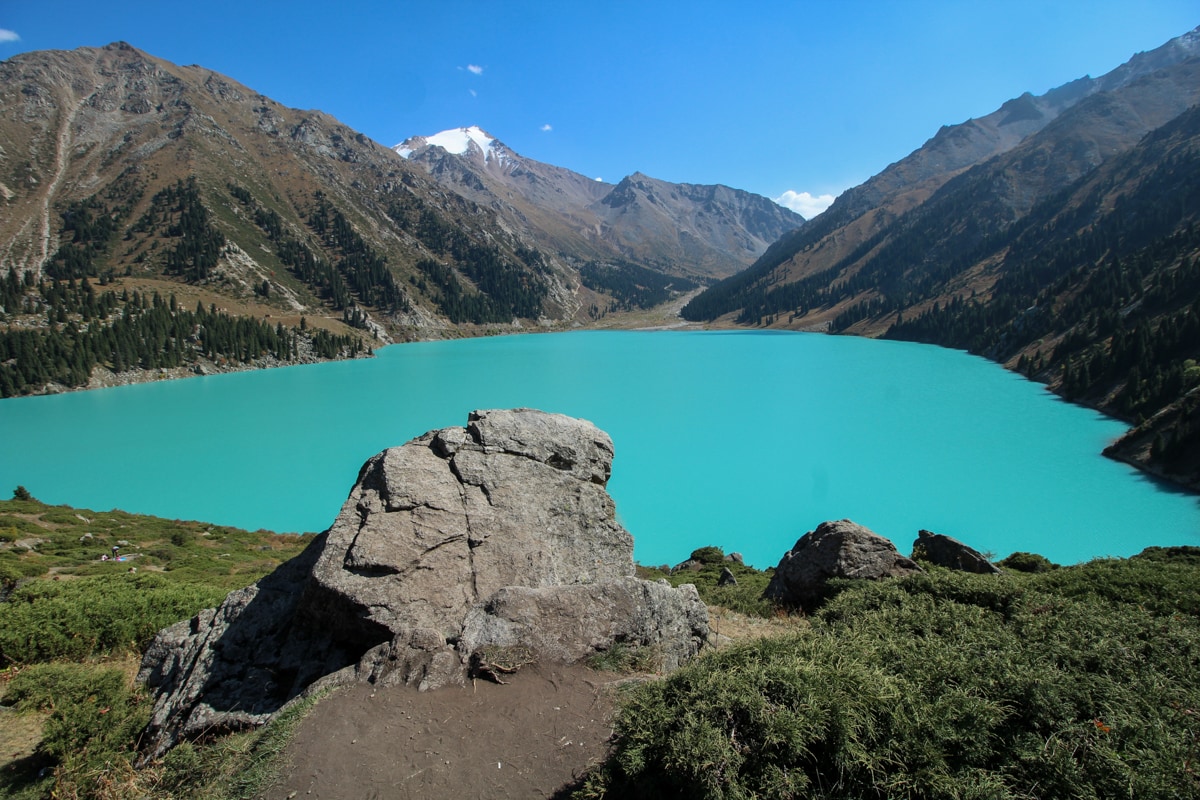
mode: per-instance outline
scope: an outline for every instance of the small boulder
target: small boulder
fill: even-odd
[[[827,596],[826,584],[832,578],[877,579],[923,572],[916,563],[899,553],[890,541],[865,527],[848,520],[824,522],[800,538],[792,549],[784,555],[764,593],[764,597],[782,604],[807,610],[815,608]]]
[[[935,565],[976,574],[998,574],[1002,571],[992,563],[978,551],[951,537],[926,530],[920,530],[918,536],[913,545],[913,558],[923,560]]]
[[[718,580],[718,586],[724,586],[737,585],[737,580],[734,574],[728,567],[724,567]]]

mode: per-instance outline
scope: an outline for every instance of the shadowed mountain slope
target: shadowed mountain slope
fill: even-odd
[[[889,336],[964,348],[1007,363],[1067,396],[1139,424],[1138,433],[1109,452],[1193,487],[1200,484],[1200,422],[1190,422],[1200,372],[1195,369],[1200,288],[1191,277],[1200,246],[1196,237],[1196,108],[1200,95],[1200,31],[1194,31],[1097,79],[1084,78],[1036,98],[1025,94],[985,118],[942,130],[921,149],[845,195],[812,223],[772,245],[756,265],[699,295],[683,311],[694,320],[726,319],[741,324]]]

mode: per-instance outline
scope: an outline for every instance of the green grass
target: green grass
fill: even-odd
[[[173,749],[144,781],[149,796],[182,800],[248,800],[261,796],[286,770],[285,750],[299,724],[320,698],[312,697],[291,704],[266,726],[258,730],[227,736],[205,745],[186,742]]]
[[[280,535],[265,531],[250,532],[223,526],[130,514],[119,510],[103,512],[46,505],[36,501],[0,500],[0,587],[9,588],[23,577],[67,578],[109,576],[134,568],[139,572],[149,571],[169,574],[174,581],[233,589],[250,583],[302,549],[307,540],[298,535]],[[16,548],[4,541],[20,539],[45,539],[33,549]],[[101,556],[111,553],[115,544],[126,561],[101,561]]]
[[[149,719],[149,700],[125,673],[110,666],[113,658],[139,657],[158,630],[218,604],[229,591],[248,585],[303,549],[305,537],[258,532],[109,511],[97,512],[16,499],[0,503],[0,656],[0,677],[9,678],[2,702],[13,709],[4,713],[47,716],[35,756],[0,766],[0,796],[18,798],[164,796],[144,788],[158,774],[155,769],[137,772],[132,767],[137,735]],[[236,771],[246,771],[263,759],[260,739],[251,737]],[[235,756],[218,748],[204,757],[215,762],[234,764]],[[127,561],[101,560],[116,544]],[[13,547],[15,540],[41,540],[31,549]],[[226,777],[213,782],[230,791],[239,783]]]
[[[955,798],[1200,798],[1200,681],[1200,548],[1151,549],[1138,556],[1052,569],[1031,555],[1020,562],[1032,569],[982,577],[933,568],[923,575],[871,583],[837,581],[828,602],[802,628],[709,653],[663,680],[645,682],[626,690],[609,758],[574,789],[579,798]],[[136,738],[148,714],[148,697],[129,680],[130,663],[157,629],[214,604],[231,589],[246,585],[301,549],[304,539],[111,512],[95,512],[14,500],[0,503],[0,557],[6,602],[0,602],[0,657],[6,665],[5,713],[46,719],[35,756],[0,767],[0,796],[18,798],[72,797],[233,799],[260,796],[279,774],[284,747],[310,703],[298,703],[262,730],[181,746],[144,770],[132,769]],[[781,611],[759,599],[772,573],[725,561],[718,550],[702,547],[699,570],[638,569],[641,577],[694,584],[706,603],[769,618]],[[653,653],[614,648],[594,665],[622,671],[646,666]],[[119,541],[132,562],[101,562],[98,557]],[[725,567],[736,575],[738,586],[716,586]],[[44,539],[31,550],[11,547],[15,539]]]
[[[96,796],[110,785],[128,782],[133,776],[132,761],[139,735],[150,719],[149,701],[141,690],[130,686],[129,678],[120,670],[83,663],[37,664],[20,672],[10,682],[4,701],[18,712],[40,711],[49,713],[39,750],[57,767],[50,782],[54,796]],[[3,789],[7,779],[20,786],[22,776],[5,771],[0,785]],[[36,775],[24,782],[26,788],[43,789]]]

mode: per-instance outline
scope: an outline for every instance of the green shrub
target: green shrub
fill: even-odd
[[[1121,559],[1102,559],[1032,577],[1036,586],[1063,596],[1077,598],[1099,598],[1109,602],[1138,606],[1162,615],[1183,614],[1195,617],[1200,616],[1200,568],[1185,557],[1173,559],[1160,552],[1157,557]]]
[[[1200,622],[1194,617],[1106,599],[1104,591],[1063,595],[1049,579],[1074,571],[1086,578],[1108,576],[1107,585],[1138,585],[1142,570],[1134,563],[1123,578],[1113,566],[1072,568],[1034,576],[973,576],[948,573],[843,587],[804,632],[742,645],[704,657],[662,681],[643,684],[629,694],[620,713],[610,758],[576,791],[576,797],[805,798],[947,798],[1112,797],[1167,798],[1200,796],[1200,783],[1189,768],[1200,754],[1200,689],[1193,677],[1200,666]]]
[[[764,571],[731,561],[723,561],[723,555],[719,561],[706,561],[699,570],[686,570],[672,574],[669,569],[638,567],[637,575],[646,580],[666,579],[674,586],[685,584],[694,584],[702,600],[708,605],[716,605],[751,616],[769,617],[778,613],[778,608],[773,602],[763,599],[762,595],[773,574],[773,570]],[[718,585],[722,573],[727,567],[737,580],[737,585],[722,586]],[[719,548],[701,548],[714,550],[720,552]]]
[[[601,671],[620,672],[654,672],[661,669],[661,652],[655,648],[630,644],[616,641],[608,650],[597,652],[586,661],[590,668]]]
[[[24,562],[17,556],[10,552],[0,552],[0,589],[8,590],[12,588],[21,580],[41,573],[42,569],[39,565]]]
[[[149,721],[150,705],[140,693],[132,690],[127,679],[119,670],[96,668],[88,664],[39,664],[23,670],[11,681],[5,700],[19,711],[37,710],[50,712],[39,748],[57,764],[54,796],[94,796],[98,787],[112,781],[114,775],[126,776],[132,772],[131,762],[139,734]]]
[[[705,546],[692,551],[689,560],[705,564],[718,564],[725,561],[725,555],[722,548],[714,546]]]
[[[0,665],[12,663],[25,664],[61,659],[81,660],[102,654],[140,651],[158,630],[216,604],[224,597],[225,591],[208,587],[174,583],[161,575],[120,573],[65,581],[38,580],[19,586],[0,607]]]
[[[318,697],[311,697],[289,705],[265,727],[257,730],[226,736],[202,745],[186,742],[177,746],[164,757],[157,783],[147,787],[146,797],[219,798],[230,800],[249,800],[265,796],[265,790],[277,781],[285,763],[284,752],[299,723],[317,702]]]
[[[998,563],[1001,568],[1028,573],[1036,573],[1047,572],[1058,567],[1042,555],[1021,551],[1013,553]]]

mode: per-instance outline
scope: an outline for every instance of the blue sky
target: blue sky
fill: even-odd
[[[0,5],[0,60],[25,51],[100,46],[119,39],[177,64],[198,64],[221,72],[289,106],[321,109],[385,145],[455,127],[477,124],[521,154],[613,182],[636,170],[670,181],[726,184],[776,198],[787,192],[834,196],[916,149],[942,126],[985,114],[1025,91],[1040,93],[1085,74],[1097,75],[1200,24],[1200,8],[1194,0],[1071,0],[794,0],[790,2],[572,2],[368,2],[213,0],[193,3],[91,0],[1,0]]]

